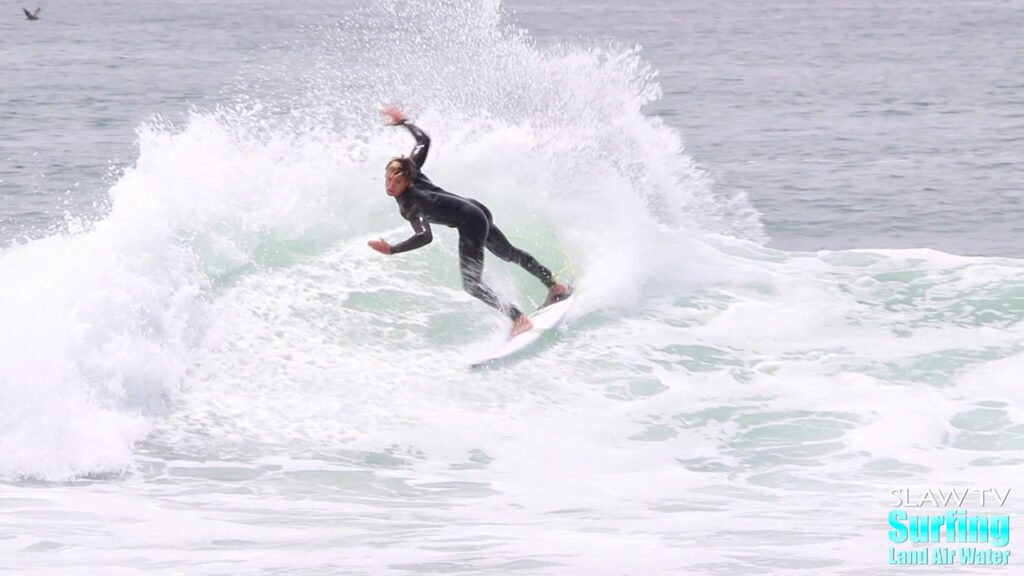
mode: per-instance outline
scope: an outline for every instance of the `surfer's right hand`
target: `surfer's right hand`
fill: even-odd
[[[390,119],[389,125],[394,126],[402,124],[406,122],[404,115],[398,108],[394,107],[389,107],[381,110],[381,114],[389,117]]]

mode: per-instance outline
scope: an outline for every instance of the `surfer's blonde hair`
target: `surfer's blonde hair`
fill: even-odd
[[[418,175],[418,168],[411,158],[404,156],[400,156],[391,159],[386,167],[386,176],[401,176],[411,181]]]

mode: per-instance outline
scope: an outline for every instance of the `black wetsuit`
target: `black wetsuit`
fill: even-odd
[[[410,222],[415,233],[411,238],[390,247],[392,254],[408,251],[424,246],[432,241],[431,223],[457,228],[459,232],[459,251],[463,288],[470,294],[506,314],[514,320],[523,314],[516,307],[502,299],[482,282],[484,248],[503,260],[519,265],[550,287],[555,283],[551,272],[528,253],[514,247],[494,224],[491,213],[482,203],[450,193],[433,184],[420,170],[401,194],[395,198],[399,206],[402,217]],[[416,144],[410,155],[411,160],[421,169],[426,159],[430,142],[429,137],[414,124],[402,123],[416,139]]]

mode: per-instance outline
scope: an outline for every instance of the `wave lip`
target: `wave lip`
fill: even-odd
[[[0,334],[0,478],[29,477],[60,481],[80,475],[121,471],[130,465],[132,443],[144,437],[149,415],[159,412],[186,375],[189,355],[201,331],[204,282],[187,250],[170,237],[161,221],[137,217],[138,213],[115,206],[114,211],[90,230],[56,236],[0,251],[0,317],[4,318]]]

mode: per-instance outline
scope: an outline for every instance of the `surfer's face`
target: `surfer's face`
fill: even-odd
[[[387,172],[385,185],[388,196],[396,197],[402,194],[410,183],[405,176],[391,172]]]

